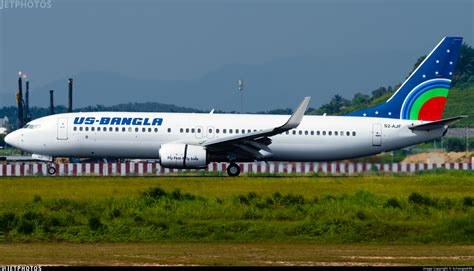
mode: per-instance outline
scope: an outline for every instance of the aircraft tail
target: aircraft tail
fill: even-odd
[[[424,60],[410,75],[395,93],[383,104],[370,108],[348,114],[347,116],[359,116],[389,118],[433,121],[441,119],[445,104],[451,84],[451,80],[462,42],[462,37],[445,37],[439,43]]]

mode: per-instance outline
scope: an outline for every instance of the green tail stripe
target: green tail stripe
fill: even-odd
[[[417,98],[412,107],[410,111],[410,119],[413,120],[418,120],[418,116],[421,109],[424,104],[429,100],[435,97],[447,97],[448,95],[449,89],[445,88],[435,88],[425,92]]]

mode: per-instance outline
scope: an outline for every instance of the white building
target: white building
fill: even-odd
[[[7,116],[6,116],[2,119],[0,119],[0,127],[8,128],[9,124],[9,120]]]

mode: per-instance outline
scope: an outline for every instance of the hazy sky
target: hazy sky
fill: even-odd
[[[463,36],[466,42],[473,46],[474,5],[472,0],[426,1],[385,1],[381,0],[343,1],[257,1],[191,1],[97,0],[93,1],[75,0],[42,0],[51,2],[51,8],[6,8],[0,9],[0,94],[16,92],[16,74],[19,69],[27,71],[32,82],[37,86],[80,72],[97,71],[117,72],[130,77],[169,80],[181,80],[196,79],[227,64],[260,64],[293,57],[350,55],[375,52],[389,63],[411,67],[416,57],[425,54],[445,35]],[[406,68],[393,75],[396,80],[402,79],[407,73]],[[0,4],[11,2],[27,0],[0,0]],[[334,74],[334,80],[343,80],[340,74]],[[358,72],[363,76],[363,62]]]

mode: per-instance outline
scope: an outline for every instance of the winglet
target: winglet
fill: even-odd
[[[298,127],[306,111],[310,101],[311,97],[305,97],[304,99],[288,120],[283,126],[279,127],[279,129],[283,129],[288,130]]]

